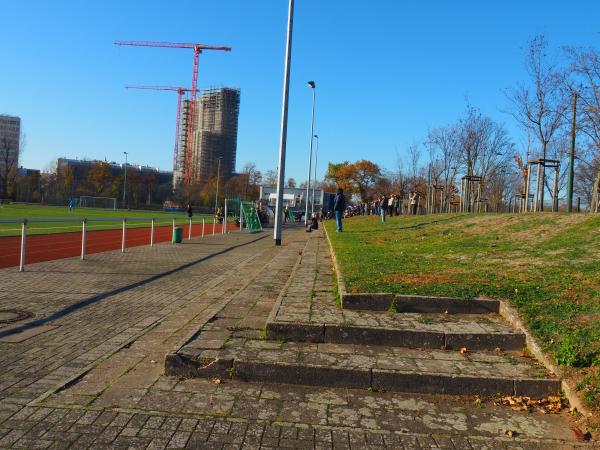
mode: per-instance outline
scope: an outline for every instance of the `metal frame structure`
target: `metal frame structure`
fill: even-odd
[[[558,183],[560,162],[557,160],[545,159],[541,158],[536,160],[527,161],[527,176],[524,195],[527,200],[530,198],[532,171],[533,166],[537,167],[535,178],[535,186],[533,196],[533,203],[530,207],[529,200],[525,202],[525,212],[532,211],[532,212],[543,211],[543,206],[540,201],[543,197],[542,193],[545,187],[542,182],[541,172],[547,168],[554,169],[554,179],[552,201],[552,211],[558,211]]]
[[[461,177],[461,189],[460,204],[459,208],[460,212],[479,212],[481,194],[483,183],[483,179],[481,176],[468,175]],[[475,211],[475,207],[477,204],[477,211]],[[488,202],[486,201],[482,203]]]

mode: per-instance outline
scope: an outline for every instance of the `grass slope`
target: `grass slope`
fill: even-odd
[[[326,223],[349,292],[389,292],[407,294],[437,295],[470,298],[478,296],[505,299],[518,309],[532,331],[560,364],[568,368],[569,375],[576,381],[584,399],[593,407],[600,410],[600,216],[554,214],[547,213],[532,215],[513,214],[457,215],[441,215],[389,218],[383,225],[377,217],[352,218],[344,223],[344,233],[335,233],[335,223]]]
[[[116,229],[121,227],[121,219],[125,217],[130,218],[147,218],[147,221],[134,221],[128,223],[128,227],[150,227],[150,218],[157,218],[156,225],[171,225],[173,217],[177,219],[176,224],[183,225],[188,223],[187,214],[182,212],[177,213],[157,211],[116,210],[95,208],[77,208],[70,213],[67,207],[57,206],[22,205],[11,205],[0,205],[0,219],[20,219],[25,218],[29,219],[84,218],[115,218],[115,221],[92,222],[88,223],[88,230],[97,230]],[[28,234],[43,234],[60,233],[81,230],[81,222],[49,222],[45,223],[31,223],[28,227]],[[9,236],[20,235],[20,224],[10,223],[0,223],[0,236]],[[207,220],[207,224],[212,222],[214,216],[194,214],[194,223],[200,223],[203,217]]]

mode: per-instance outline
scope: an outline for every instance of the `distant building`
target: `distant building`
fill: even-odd
[[[196,100],[194,111],[194,123],[193,144],[189,160],[190,164],[190,182],[200,184],[205,183],[212,178],[216,177],[218,171],[222,180],[227,180],[234,175],[236,163],[238,125],[240,96],[240,90],[232,88],[217,88],[203,91],[201,96]],[[182,108],[179,153],[177,167],[174,173],[174,183],[177,184],[183,177],[183,169],[186,157],[187,132],[190,121],[189,113],[190,101],[184,101]]]
[[[20,118],[14,116],[0,115],[0,197],[7,195],[4,191],[8,189],[8,185],[13,182],[9,180],[15,175],[18,168],[20,147]]]
[[[123,163],[110,162],[98,160],[84,160],[64,158],[58,158],[56,162],[56,167],[57,171],[65,170],[66,166],[71,166],[75,174],[87,172],[90,169],[96,164],[102,162],[109,164],[112,175],[117,176],[123,174],[125,164]],[[127,163],[127,173],[139,172],[141,175],[151,173],[155,175],[157,184],[161,184],[172,183],[173,172],[169,171],[162,171],[158,168],[136,164]]]
[[[291,188],[285,187],[283,194],[283,203],[290,208],[296,210],[304,210],[306,205],[306,188]],[[314,211],[320,211],[322,207],[326,211],[332,209],[333,205],[333,198],[335,194],[325,192],[319,188],[315,188],[315,204]],[[260,186],[260,191],[259,196],[260,200],[271,207],[275,207],[277,196],[277,190],[276,186]],[[309,191],[309,209],[312,201],[312,187]]]

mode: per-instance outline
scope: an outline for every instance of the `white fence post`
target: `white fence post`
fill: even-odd
[[[174,244],[175,243],[173,239],[174,234],[175,230],[175,220],[176,222],[175,218],[173,218],[172,223],[172,244]]]
[[[224,215],[222,227],[222,234],[226,234],[227,232],[227,218],[228,210],[227,199],[225,199],[224,206]]]
[[[81,260],[84,260],[86,251],[86,225],[87,219],[84,218],[82,222],[82,232],[81,251]]]
[[[216,216],[213,220],[213,224],[212,235],[215,236],[216,220]]]
[[[201,236],[202,240],[204,238],[205,230],[205,220],[203,217],[202,222],[202,232]]]
[[[26,252],[26,247],[27,229],[26,231],[27,223],[27,219],[24,219],[22,223],[21,247],[20,256],[20,264],[19,271],[22,272],[24,271]]]
[[[155,220],[153,217],[151,220],[151,229],[150,244],[151,248],[154,244],[154,234]]]
[[[189,221],[189,225],[188,236],[188,240],[191,240],[192,236],[192,219],[190,216]]]
[[[239,216],[240,226],[240,231],[242,231],[243,227],[243,211],[242,202],[240,199],[240,212]]]
[[[122,229],[122,243],[121,250],[123,254],[125,252],[126,244],[126,218],[123,218]]]

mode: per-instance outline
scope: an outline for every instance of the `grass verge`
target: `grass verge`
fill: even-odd
[[[511,214],[461,215],[441,215],[389,218],[384,225],[375,217],[352,218],[346,222],[343,233],[335,233],[333,222],[326,223],[348,292],[389,292],[401,294],[452,296],[464,298],[483,297],[505,299],[517,309],[529,328],[555,360],[566,369],[567,376],[577,383],[584,399],[591,407],[600,410],[600,216],[555,214],[546,213],[533,215]]]

